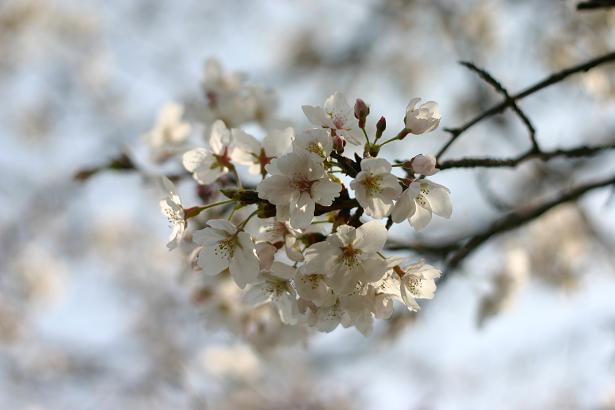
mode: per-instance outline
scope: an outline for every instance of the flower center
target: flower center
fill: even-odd
[[[314,182],[310,180],[304,176],[298,176],[293,179],[292,183],[292,187],[297,190],[301,192],[311,192],[311,187]]]
[[[382,180],[382,176],[375,176],[370,174],[363,179],[361,183],[365,188],[368,194],[369,195],[373,195],[377,194],[381,192],[381,189],[380,184]]]
[[[317,142],[311,142],[306,146],[306,150],[310,152],[314,153],[322,157],[324,157],[324,150],[321,144]]]
[[[352,248],[352,245],[347,245],[349,246],[342,247],[341,263],[346,266],[347,269],[350,269],[358,263],[358,256],[363,252],[359,249]]]
[[[219,241],[216,245],[214,250],[214,254],[219,257],[227,260],[233,257],[236,245],[237,245],[237,239],[235,235],[226,239]]]

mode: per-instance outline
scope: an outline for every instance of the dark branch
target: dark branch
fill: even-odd
[[[441,149],[435,157],[440,158],[458,137],[463,133],[478,123],[494,115],[502,112],[507,108],[511,106],[511,103],[524,98],[542,89],[557,83],[576,73],[585,72],[601,64],[615,61],[615,51],[595,58],[581,64],[570,67],[549,76],[529,87],[497,104],[476,116],[464,124],[456,128],[449,128],[444,129],[452,135],[449,140]]]
[[[479,233],[440,244],[426,244],[420,243],[406,244],[394,241],[387,242],[386,250],[403,251],[416,251],[446,260],[447,269],[455,269],[469,255],[490,239],[508,231],[516,229],[538,218],[546,212],[559,205],[576,200],[588,192],[600,188],[615,184],[615,175],[606,179],[582,185],[563,192],[553,199],[534,206],[529,206],[507,214]]]
[[[571,158],[588,157],[596,155],[605,150],[615,149],[615,142],[607,144],[594,146],[582,146],[569,149],[559,149],[551,151],[546,151],[538,152],[530,150],[514,158],[504,158],[500,159],[492,158],[466,158],[455,160],[450,160],[444,161],[437,166],[441,170],[456,168],[494,167],[515,167],[525,161],[532,159],[539,159],[543,161],[548,161],[554,158],[560,157]]]
[[[514,99],[512,99],[508,92],[499,81],[498,81],[489,73],[484,69],[482,69],[470,62],[465,62],[463,61],[459,63],[477,74],[482,79],[496,89],[496,91],[504,96],[505,100],[521,120],[527,128],[532,146],[532,150],[536,152],[540,151],[538,143],[536,139],[536,131],[528,116],[523,112],[517,104]]]
[[[447,263],[448,267],[453,268],[457,267],[463,259],[476,250],[492,237],[499,235],[510,230],[516,229],[539,217],[551,209],[561,204],[575,200],[579,198],[589,191],[611,185],[615,185],[615,175],[608,178],[596,182],[584,184],[569,190],[552,199],[534,207],[529,207],[510,213],[494,223],[482,232],[472,237],[457,251],[448,259]]]
[[[589,0],[577,4],[577,10],[583,11],[584,10],[595,10],[605,8],[615,7],[615,0]]]

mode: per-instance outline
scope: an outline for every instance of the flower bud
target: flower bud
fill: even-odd
[[[384,116],[381,116],[376,125],[376,134],[375,139],[378,140],[382,135],[386,128],[386,120]]]
[[[425,155],[419,154],[412,159],[410,163],[414,172],[427,176],[433,175],[440,170],[436,168],[437,162],[435,157],[431,155]]]
[[[341,136],[337,135],[333,137],[333,147],[335,151],[339,154],[343,153],[346,144],[346,140]]]
[[[355,103],[354,109],[354,113],[355,117],[359,120],[359,128],[365,128],[365,125],[366,119],[370,112],[370,109],[368,105],[361,99],[357,99]]]
[[[406,116],[404,120],[406,128],[413,134],[420,134],[432,131],[438,127],[441,117],[441,115],[438,109],[438,103],[431,101],[429,101],[421,105],[417,109],[417,105],[421,98],[413,98],[409,103],[406,110]]]

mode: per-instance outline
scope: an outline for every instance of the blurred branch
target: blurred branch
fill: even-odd
[[[442,244],[436,245],[416,243],[412,244],[405,244],[398,242],[388,243],[386,249],[391,250],[411,250],[433,255],[445,259],[448,269],[456,269],[464,259],[492,238],[508,231],[516,229],[538,218],[551,209],[564,203],[574,201],[590,191],[611,185],[615,185],[615,175],[608,178],[594,182],[584,184],[563,192],[554,198],[537,205],[525,207],[512,212],[497,220],[481,232]]]
[[[588,157],[596,155],[605,150],[615,149],[615,142],[606,144],[593,146],[580,146],[569,149],[558,149],[550,151],[535,151],[531,149],[522,154],[517,157],[511,158],[464,158],[456,160],[449,160],[441,162],[437,167],[441,170],[456,168],[464,168],[487,167],[491,168],[498,167],[515,167],[525,161],[532,159],[539,159],[543,161],[548,161],[554,158],[560,157],[571,158]]]
[[[615,51],[565,69],[553,74],[530,86],[520,92],[505,99],[501,102],[482,112],[461,126],[454,128],[444,128],[451,136],[449,140],[440,150],[435,157],[439,159],[458,138],[466,131],[480,122],[492,116],[503,112],[506,108],[511,107],[513,103],[534,93],[559,82],[574,74],[587,71],[599,65],[615,61]]]
[[[536,132],[535,128],[526,114],[520,109],[515,100],[511,98],[507,90],[490,74],[484,69],[482,69],[470,62],[461,61],[460,64],[475,72],[482,79],[496,89],[496,91],[503,95],[506,101],[528,129],[529,135],[532,145],[532,151],[539,152],[540,150],[536,137]]]
[[[615,0],[589,0],[577,4],[577,10],[582,11],[593,10],[605,8],[615,7]]]

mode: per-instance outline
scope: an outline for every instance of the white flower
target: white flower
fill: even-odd
[[[411,165],[414,172],[420,174],[427,176],[433,175],[439,171],[437,167],[436,169],[437,161],[434,155],[426,155],[420,154],[411,159]]]
[[[370,221],[357,228],[346,225],[339,226],[336,232],[328,236],[326,240],[312,245],[304,251],[306,262],[304,269],[304,273],[317,273],[326,275],[328,284],[339,294],[352,292],[357,282],[368,283],[378,281],[389,268],[379,253],[383,248],[387,238],[387,232],[385,227],[377,221]]]
[[[224,174],[228,172],[232,165],[230,161],[233,152],[232,141],[232,136],[222,120],[217,120],[212,126],[209,142],[209,148],[196,148],[189,151],[183,155],[182,162],[187,171],[192,173],[195,180],[203,185],[211,183]]]
[[[298,310],[295,291],[290,282],[290,280],[295,274],[296,269],[277,261],[272,263],[270,267],[264,271],[262,271],[257,279],[257,283],[251,286],[244,296],[244,302],[253,306],[257,306],[271,302],[277,309],[283,323],[292,325],[297,323]]]
[[[420,307],[415,299],[433,299],[436,289],[435,279],[441,277],[441,271],[434,267],[423,262],[414,264],[410,265],[404,269],[400,268],[402,275],[400,281],[401,286],[400,291],[402,299],[410,311],[419,311]]]
[[[160,201],[159,205],[162,213],[168,218],[172,231],[167,246],[170,250],[175,249],[181,240],[184,234],[186,225],[184,211],[180,198],[176,192],[175,186],[167,177],[162,177],[161,182],[162,187],[166,193],[166,197]]]
[[[381,319],[388,319],[393,314],[394,308],[393,304],[394,300],[401,300],[400,282],[399,277],[393,270],[389,270],[383,277],[382,279],[370,286],[370,290],[372,305],[372,309],[376,318]]]
[[[237,126],[252,119],[256,108],[256,100],[245,92],[245,75],[240,73],[224,71],[219,62],[215,60],[208,60],[205,65],[204,79],[202,83],[204,93],[208,102],[207,109],[205,113],[209,122],[220,119],[230,126]]]
[[[435,130],[440,123],[441,115],[438,110],[438,104],[433,101],[426,102],[417,108],[416,106],[421,99],[419,98],[412,98],[409,103],[406,110],[405,124],[406,128],[410,130],[410,132],[416,135]]]
[[[311,317],[311,325],[320,331],[329,333],[335,329],[340,323],[344,315],[344,311],[339,301],[336,301],[335,303],[329,306],[322,306],[317,308]]]
[[[334,292],[326,283],[326,277],[322,274],[311,273],[307,274],[303,273],[300,268],[294,282],[298,293],[300,297],[311,302],[316,306],[329,306],[336,302],[336,298]]]
[[[289,153],[271,162],[266,168],[272,175],[266,178],[258,184],[257,189],[259,198],[264,199],[275,205],[290,205],[290,225],[296,228],[301,228],[310,224],[314,216],[315,204],[330,206],[341,190],[341,185],[331,181],[327,175],[321,162],[308,153]]]
[[[306,151],[315,154],[323,159],[327,159],[332,151],[333,149],[333,139],[325,129],[307,129],[298,136],[293,143],[293,151]]]
[[[288,152],[292,143],[294,133],[291,126],[283,130],[276,130],[272,131],[261,141],[239,129],[233,129],[232,132],[235,148],[232,154],[232,159],[238,163],[244,165],[249,166],[249,173],[256,175],[266,175],[265,166],[269,164],[271,160],[279,157]]]
[[[433,182],[426,179],[413,181],[408,188],[402,193],[391,214],[392,222],[399,223],[408,218],[411,225],[415,230],[419,231],[423,229],[428,225],[432,218],[432,213],[448,219],[452,212],[452,205],[448,188]]]
[[[278,99],[276,94],[273,90],[257,85],[249,85],[245,87],[249,98],[252,102],[253,109],[252,118],[263,125],[272,125],[272,119],[278,105]]]
[[[194,232],[193,237],[194,242],[203,246],[199,254],[197,263],[207,275],[214,276],[227,269],[239,287],[244,288],[246,284],[254,283],[259,273],[259,262],[251,236],[243,231],[237,231],[236,226],[227,220],[220,219],[208,220],[209,227]]]
[[[258,238],[273,244],[279,242],[283,242],[286,254],[289,259],[296,262],[300,262],[304,260],[300,245],[298,238],[302,235],[302,231],[291,226],[289,220],[289,211],[288,207],[280,206],[276,206],[276,216],[267,220],[261,222]]]
[[[361,144],[364,139],[363,133],[358,127],[357,121],[354,117],[354,110],[350,106],[342,93],[336,92],[326,100],[323,107],[306,105],[302,106],[303,111],[310,122],[317,126],[329,129],[337,135],[344,137],[351,143],[357,145]]]
[[[393,206],[393,201],[398,198],[402,190],[400,185],[396,176],[391,173],[392,168],[390,163],[384,159],[378,158],[366,158],[361,161],[361,170],[350,184],[351,188],[355,191],[356,199],[367,214],[375,218],[381,218],[389,215]]]
[[[172,102],[165,105],[160,112],[157,118],[154,128],[145,135],[146,140],[150,147],[157,157],[162,157],[173,153],[185,143],[190,133],[191,127],[189,123],[182,121],[182,118],[184,110],[183,106],[174,102]]]
[[[368,292],[370,287],[358,282],[350,294],[340,297],[340,303],[344,313],[342,320],[342,324],[345,328],[351,325],[356,327],[363,335],[368,336],[370,335],[373,329],[373,320],[371,296]]]

